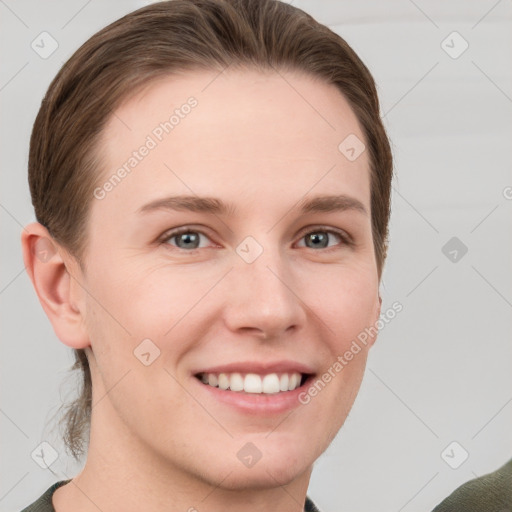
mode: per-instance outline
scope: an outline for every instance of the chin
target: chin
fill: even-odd
[[[320,453],[315,453],[312,446],[307,446],[307,440],[303,439],[301,443],[294,442],[280,444],[277,436],[273,443],[267,439],[255,440],[253,445],[248,445],[246,452],[241,452],[240,459],[236,455],[234,459],[227,460],[223,454],[224,462],[220,465],[212,462],[211,468],[217,468],[212,471],[208,471],[209,476],[217,484],[225,477],[220,486],[226,489],[234,490],[253,489],[266,489],[289,484],[306,473],[311,472],[313,464]],[[258,459],[243,461],[245,453],[251,454]],[[245,442],[237,443],[246,446]],[[257,452],[255,446],[259,447]]]
[[[286,460],[282,460],[275,464],[271,463],[263,465],[262,461],[252,468],[243,468],[235,467],[231,469],[231,473],[220,485],[220,487],[231,490],[249,490],[247,489],[260,490],[274,488],[278,486],[287,485],[311,470],[312,466],[307,466],[304,464],[294,464],[290,465]],[[218,475],[215,481],[218,482]]]

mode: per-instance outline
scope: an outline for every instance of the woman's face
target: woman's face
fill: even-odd
[[[90,210],[86,274],[79,277],[85,290],[80,301],[92,352],[93,406],[91,450],[133,449],[130,456],[160,474],[178,470],[223,487],[263,486],[289,482],[308,471],[344,423],[360,386],[371,338],[356,352],[353,343],[360,333],[377,321],[380,310],[377,272],[371,229],[369,156],[360,143],[365,139],[350,106],[334,87],[299,74],[247,71],[203,72],[159,79],[123,105],[112,116],[103,133],[100,155],[105,166]]]

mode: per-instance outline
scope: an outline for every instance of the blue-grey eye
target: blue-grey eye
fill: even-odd
[[[312,231],[304,235],[301,240],[305,240],[305,246],[309,248],[317,249],[321,249],[328,248],[330,240],[333,235],[338,238],[338,243],[341,239],[342,243],[344,241],[341,235],[332,231],[318,230],[316,231]]]
[[[200,244],[201,236],[207,237],[201,233],[194,231],[189,230],[185,231],[170,233],[166,238],[165,243],[169,243],[171,240],[176,241],[170,244],[180,249],[189,250],[194,250],[200,248]]]
[[[329,238],[327,233],[323,232],[317,232],[306,235],[305,240],[306,238],[306,245],[309,247],[318,247],[325,248],[328,244]],[[308,246],[308,240],[312,244]]]
[[[183,248],[197,248],[199,244],[199,235],[196,233],[185,233],[175,236],[178,247]],[[179,243],[182,242],[183,246]]]

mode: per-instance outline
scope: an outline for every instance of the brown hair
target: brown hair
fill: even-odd
[[[392,175],[392,156],[390,146],[379,112],[379,102],[374,81],[368,69],[342,38],[301,10],[276,0],[172,0],[153,4],[130,13],[99,31],[83,44],[63,66],[50,85],[35,121],[30,141],[29,164],[29,184],[37,220],[47,228],[52,237],[75,257],[81,268],[85,269],[89,211],[94,190],[101,179],[98,146],[102,130],[117,107],[154,79],[182,71],[203,69],[219,71],[229,66],[265,70],[296,70],[335,85],[348,101],[361,125],[370,159],[372,232],[379,280],[386,256]],[[68,405],[61,422],[66,424],[64,439],[67,448],[78,461],[84,453],[83,445],[90,422],[92,390],[89,364],[84,350],[74,350],[76,361],[72,368],[81,370],[83,385],[78,399]]]

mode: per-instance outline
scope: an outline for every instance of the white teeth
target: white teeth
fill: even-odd
[[[262,380],[260,376],[256,374],[246,374],[244,381],[244,391],[248,393],[260,393],[263,391],[262,386]]]
[[[290,390],[292,390],[296,388],[300,383],[300,374],[294,373],[290,376],[289,384],[288,385]]]
[[[280,390],[280,384],[279,377],[275,374],[269,374],[264,377],[262,383],[262,391],[265,393],[278,393]]]
[[[289,378],[288,374],[282,374],[280,378],[280,391],[287,391],[289,390],[288,386],[289,382]]]
[[[260,394],[273,394],[288,391],[292,391],[300,386],[301,378],[301,374],[296,371],[291,373],[284,373],[280,375],[273,373],[262,376],[257,374],[251,373],[245,374],[245,378],[241,373],[233,373],[229,374],[225,373],[216,374],[212,373],[205,373],[201,374],[200,378],[203,383],[214,387],[218,387],[223,390],[228,390],[239,392],[243,391],[247,393]]]
[[[220,373],[218,377],[218,384],[219,388],[225,390],[229,388],[230,381],[228,375],[224,373]]]
[[[244,381],[240,373],[234,373],[230,375],[230,383],[229,388],[233,391],[243,391],[244,387]]]

